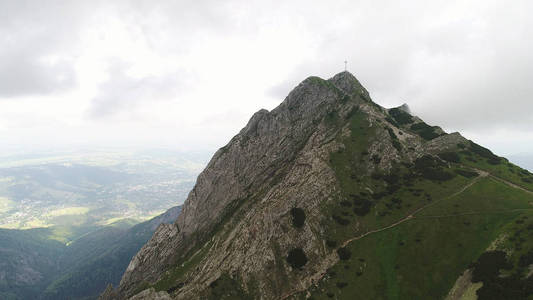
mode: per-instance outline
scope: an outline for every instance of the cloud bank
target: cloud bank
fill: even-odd
[[[261,108],[271,109],[281,102],[291,89],[307,76],[316,75],[327,78],[344,69],[344,60],[348,60],[348,68],[367,88],[376,102],[387,107],[408,103],[414,112],[431,124],[438,124],[451,131],[459,131],[502,154],[533,151],[533,108],[531,79],[533,75],[533,41],[529,34],[533,21],[528,14],[533,8],[531,1],[412,1],[245,1],[241,0],[207,1],[16,1],[0,1],[0,137],[6,144],[24,147],[79,144],[96,145],[149,145],[200,149],[220,147],[243,126],[253,113]]]

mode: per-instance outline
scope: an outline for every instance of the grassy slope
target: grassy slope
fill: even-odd
[[[314,299],[439,299],[446,295],[459,275],[488,248],[499,235],[515,235],[521,230],[512,226],[533,216],[533,195],[491,178],[468,178],[457,176],[450,180],[441,182],[417,178],[412,186],[406,186],[404,181],[399,190],[378,200],[374,199],[371,211],[363,217],[354,217],[347,207],[339,202],[325,206],[326,213],[344,217],[350,224],[340,224],[331,218],[324,224],[328,230],[325,238],[334,242],[333,251],[349,238],[357,237],[369,231],[385,227],[407,216],[418,208],[428,206],[412,218],[392,228],[372,234],[348,244],[347,248],[352,256],[347,260],[342,260],[327,273],[317,287],[310,289]],[[357,166],[357,159],[370,141],[364,134],[364,120],[351,120],[352,136],[344,141],[346,148],[342,153],[332,153],[331,162],[345,195],[361,193],[362,186],[371,186],[374,191],[381,189],[379,179],[369,181],[352,174],[360,168],[364,167],[363,158],[359,161],[363,166]],[[461,162],[452,164],[450,170],[466,167],[484,170],[525,188],[533,189],[528,180],[532,175],[502,159],[500,164],[491,164],[475,153],[460,154]],[[507,249],[512,249],[511,260],[516,264],[520,256],[533,248],[533,240],[530,244],[522,237],[520,246],[507,241]],[[462,192],[450,198],[469,183],[473,184]],[[391,202],[392,197],[401,199],[401,205]],[[394,172],[410,172],[400,168]]]

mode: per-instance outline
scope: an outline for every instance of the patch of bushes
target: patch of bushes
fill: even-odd
[[[401,178],[396,173],[394,169],[390,174],[383,176],[384,181],[391,185],[393,184],[397,184],[399,183]]]
[[[340,216],[334,214],[332,217],[339,225],[341,225],[345,226],[349,224],[351,222],[347,219],[343,218]]]
[[[346,207],[351,207],[352,205],[352,203],[350,201],[344,200],[340,202],[340,205]]]
[[[424,130],[417,132],[423,139],[427,140],[431,140],[440,136],[440,135],[436,133],[433,129],[429,130]]]
[[[454,171],[460,175],[467,178],[473,178],[478,176],[479,174],[477,172],[465,170],[463,169],[458,169]]]
[[[375,154],[374,154],[371,159],[374,163],[375,164],[379,164],[381,161],[381,157],[379,155]]]
[[[399,152],[403,151],[402,150],[402,146],[401,143],[397,140],[392,140],[392,144],[395,149]]]
[[[415,162],[414,167],[419,171],[430,168],[435,168],[445,166],[442,162],[434,158],[433,156],[429,155],[425,155],[415,160]]]
[[[390,127],[386,127],[386,129],[388,132],[392,140],[392,144],[395,149],[397,149],[397,150],[399,153],[402,149],[401,143],[400,143],[398,138],[394,132]]]
[[[421,123],[417,123],[410,126],[410,129],[414,131],[420,136],[426,140],[431,140],[441,135],[435,132],[435,128],[423,122],[419,122]]]
[[[389,114],[397,123],[401,125],[413,123],[414,121],[411,115],[404,111],[398,108],[393,108],[389,110]]]
[[[507,260],[505,251],[490,251],[483,253],[473,265],[472,282],[487,282],[492,280],[500,275],[500,269],[509,269],[513,267],[511,266]]]
[[[395,133],[394,134],[394,129],[393,131],[390,127],[386,127],[387,132],[388,130],[389,135],[393,140],[397,140],[398,139]]]
[[[307,257],[304,251],[300,248],[295,248],[291,250],[290,250],[287,257],[287,261],[290,266],[295,269],[301,269],[308,261]]]
[[[471,141],[470,142],[470,151],[479,155],[489,160],[487,161],[492,164],[498,164],[501,162],[501,158],[493,154],[490,150],[479,145]]]
[[[460,156],[455,152],[444,152],[437,155],[444,160],[453,163],[459,163],[460,161]]]
[[[420,173],[423,178],[434,181],[444,181],[451,180],[455,176],[453,173],[445,171],[442,167],[444,164],[440,161],[429,155],[425,155],[415,160],[415,170]]]
[[[391,118],[389,117],[387,117],[384,119],[392,125],[398,128],[400,127],[398,123]]]
[[[340,247],[342,248],[337,249],[337,253],[339,257],[340,260],[349,260],[351,257],[351,252],[348,248],[344,247]]]
[[[433,129],[433,128],[424,122],[419,122],[421,123],[416,123],[410,126],[410,129],[414,131],[425,130],[429,129]]]
[[[216,280],[209,285],[209,295],[207,299],[250,299],[253,297],[245,292],[242,287],[239,281],[230,277],[228,274],[223,274]]]
[[[330,248],[335,248],[337,246],[337,242],[334,240],[328,240],[330,239],[326,240],[326,245]]]
[[[300,208],[292,208],[290,212],[292,217],[292,223],[294,227],[298,228],[302,228],[305,222],[306,217],[305,214],[304,210]]]
[[[372,206],[373,202],[363,197],[351,194],[350,197],[352,198],[354,206],[353,208],[353,212],[358,216],[364,216],[369,213]]]
[[[473,269],[472,276],[472,282],[483,282],[482,286],[476,293],[479,300],[488,299],[526,299],[533,294],[533,277],[521,278],[520,274],[516,273],[503,277],[500,276],[500,270],[504,269],[508,270],[512,269],[512,264],[507,260],[505,252],[501,251],[489,251],[482,254],[476,262],[472,265]]]
[[[530,250],[530,251],[522,255],[521,256],[519,259],[518,266],[522,268],[526,268],[533,264],[533,250]]]
[[[346,282],[337,282],[336,284],[339,289],[341,289],[347,286],[349,284]]]
[[[522,181],[526,183],[533,183],[533,181],[531,179],[527,178],[521,178]]]

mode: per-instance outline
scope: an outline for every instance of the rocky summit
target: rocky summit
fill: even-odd
[[[456,133],[448,134],[439,127],[429,125],[412,115],[408,106],[386,109],[373,102],[368,92],[351,73],[342,72],[327,80],[311,76],[294,88],[280,105],[271,111],[261,110],[254,114],[246,126],[225,146],[219,149],[199,176],[175,224],[161,224],[152,237],[133,258],[116,289],[110,287],[101,295],[102,299],[441,299],[460,299],[469,295],[483,299],[528,299],[533,293],[533,175]]]

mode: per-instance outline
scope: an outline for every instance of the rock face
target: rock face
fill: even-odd
[[[120,283],[117,296],[101,296],[106,299],[148,295],[156,291],[143,289],[152,286],[159,290],[166,290],[172,298],[181,299],[205,298],[208,287],[235,284],[245,294],[264,299],[278,299],[306,289],[321,278],[328,268],[339,260],[339,255],[326,246],[324,224],[326,216],[323,212],[328,203],[342,196],[342,185],[332,165],[332,153],[341,153],[346,149],[345,140],[350,138],[352,131],[365,127],[373,135],[360,138],[366,148],[357,168],[358,176],[369,176],[376,172],[389,172],[398,161],[412,162],[423,155],[454,148],[467,141],[458,134],[449,135],[428,129],[435,134],[429,141],[413,131],[405,130],[391,118],[388,111],[372,102],[368,93],[353,75],[343,71],[327,81],[316,77],[309,77],[297,86],[278,107],[271,111],[261,110],[253,115],[248,124],[224,147],[217,151],[205,169],[198,177],[196,185],[190,193],[175,224],[161,224],[151,239],[132,260]],[[403,105],[400,114],[414,123],[421,121],[409,115]],[[354,118],[365,121],[355,128]],[[293,253],[295,262],[288,258],[287,253]],[[354,142],[360,142],[358,137],[353,137]],[[304,253],[303,259],[297,253]]]

